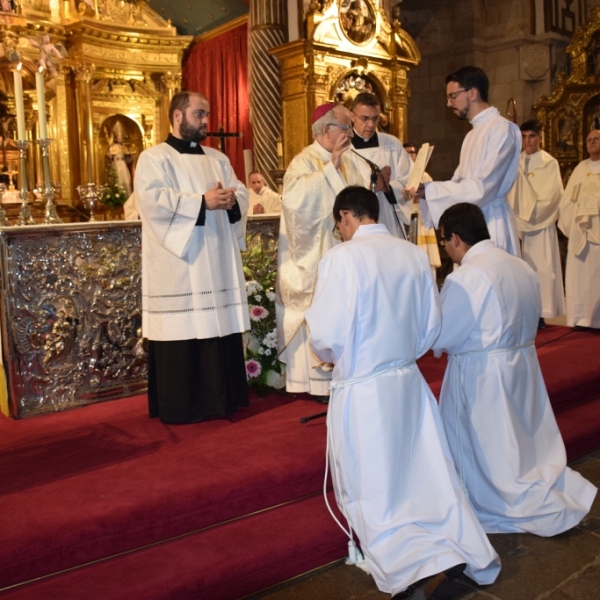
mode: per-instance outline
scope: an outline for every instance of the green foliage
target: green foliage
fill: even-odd
[[[247,279],[246,283],[251,329],[244,334],[246,369],[249,387],[255,388],[260,392],[266,393],[269,387],[281,388],[285,385],[284,366],[277,358],[277,342],[275,308],[275,285],[276,275],[275,254],[268,251],[264,252],[258,244],[252,246],[244,256],[244,272]]]
[[[110,207],[115,208],[121,207],[127,200],[127,196],[125,191],[118,183],[117,174],[115,170],[111,168],[106,169],[107,180],[107,184],[104,186],[100,200],[104,204]]]

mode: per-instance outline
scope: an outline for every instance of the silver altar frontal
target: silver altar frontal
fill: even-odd
[[[141,231],[139,222],[115,221],[0,228],[1,314],[3,361],[8,395],[3,401],[2,412],[16,418],[59,411],[104,400],[120,398],[145,392],[147,388],[147,365],[141,337]]]

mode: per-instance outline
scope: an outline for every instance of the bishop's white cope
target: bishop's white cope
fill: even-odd
[[[475,244],[465,255],[460,267],[447,277],[442,292],[442,330],[434,346],[434,353],[448,352],[449,359],[440,397],[440,407],[445,428],[459,476],[465,485],[471,504],[487,533],[529,532],[542,536],[553,536],[578,524],[588,512],[596,493],[596,488],[577,473],[566,467],[566,452],[550,403],[540,368],[534,343],[540,311],[539,286],[537,276],[525,262],[497,248],[490,239]]]
[[[222,337],[249,329],[249,317],[240,252],[245,246],[244,233],[241,221],[230,225],[226,210],[206,210],[205,226],[196,226],[203,194],[220,182],[224,188],[233,187],[243,215],[247,210],[247,189],[237,180],[227,156],[206,146],[203,154],[181,154],[165,142],[142,152],[137,165],[135,187],[142,225],[142,282],[143,336],[155,341],[168,341]]]
[[[367,565],[380,590],[394,594],[416,581],[462,563],[468,563],[466,573],[480,584],[493,583],[500,569],[499,561],[461,490],[435,400],[415,361],[431,347],[440,329],[439,297],[425,253],[414,245],[390,235],[384,225],[361,225],[351,240],[331,249],[321,261],[314,300],[306,315],[314,351],[323,361],[335,363],[327,421],[329,456],[337,503],[360,541]]]
[[[278,254],[277,294],[276,305],[277,316],[278,350],[282,361],[286,363],[286,390],[293,392],[309,392],[316,395],[328,395],[331,373],[318,368],[320,361],[313,356],[305,333],[304,314],[311,303],[316,282],[318,262],[326,251],[338,243],[332,232],[334,221],[332,213],[335,196],[348,185],[362,185],[363,179],[345,152],[342,156],[339,171],[331,162],[331,154],[316,141],[292,160],[284,176]]]
[[[558,162],[547,152],[541,150],[530,155],[522,151],[517,180],[509,195],[509,201],[516,218],[517,227],[522,243],[522,256],[536,273],[540,281],[541,299],[541,318],[552,318],[564,314],[564,293],[562,279],[562,271],[556,226],[559,206],[563,192],[563,187]]]
[[[567,257],[565,286],[566,290],[566,305],[567,325],[600,328],[600,162],[588,159],[581,162],[572,173],[562,198],[559,210],[559,227],[569,239]]]
[[[473,128],[464,139],[460,156],[460,163],[450,181],[425,183],[425,192],[426,200],[420,203],[422,216],[426,227],[437,227],[440,217],[446,209],[461,201],[475,204],[480,207],[485,217],[492,240],[501,248],[514,255],[520,256],[519,243],[514,216],[507,200],[507,196],[516,180],[521,146],[521,134],[518,127],[501,116],[495,107],[489,107],[477,115],[471,122]]]

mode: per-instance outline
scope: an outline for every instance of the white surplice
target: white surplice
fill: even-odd
[[[569,239],[567,257],[565,285],[567,325],[600,328],[600,162],[588,159],[581,162],[573,171],[562,198],[559,210],[559,227]]]
[[[306,337],[304,322],[304,313],[311,303],[316,282],[318,262],[325,253],[338,242],[333,236],[334,219],[332,213],[335,196],[348,185],[362,185],[363,179],[345,152],[341,158],[341,169],[337,170],[331,161],[331,154],[316,141],[312,145],[305,148],[290,162],[283,181],[282,210],[279,235],[276,309],[279,359],[286,363],[286,390],[292,392],[309,392],[315,395],[328,395],[331,372],[319,367],[320,362],[312,353]]]
[[[314,350],[323,361],[335,363],[327,421],[329,455],[337,503],[358,537],[369,570],[381,591],[395,594],[420,579],[465,562],[468,575],[480,584],[491,584],[500,570],[499,560],[461,490],[434,397],[414,361],[431,347],[440,329],[439,298],[426,255],[414,245],[390,235],[384,225],[361,225],[351,240],[331,249],[320,263],[314,302],[305,314]],[[405,304],[410,310],[398,308]]]
[[[135,180],[136,199],[142,223],[142,283],[143,335],[153,341],[170,341],[222,337],[249,329],[249,317],[240,250],[246,248],[242,221],[230,225],[226,210],[206,210],[205,226],[196,226],[203,194],[220,182],[224,188],[236,188],[236,195],[242,214],[246,214],[248,192],[235,175],[226,155],[208,147],[204,148],[205,155],[181,154],[165,142],[143,152],[138,161]]]
[[[382,191],[377,192],[380,208],[380,212],[378,222],[384,224],[392,235],[405,239],[399,227],[410,224],[410,209],[403,196],[403,191],[407,182],[412,166],[412,161],[399,140],[394,136],[381,132],[377,132],[379,146],[352,150],[375,164],[381,169],[387,165],[391,168],[391,172],[389,185],[393,191],[398,205],[392,206]],[[355,163],[363,178],[362,185],[370,190],[371,168],[366,161],[357,156],[353,152],[348,155]]]
[[[525,262],[497,248],[490,239],[474,245],[465,255],[460,267],[447,277],[442,290],[442,330],[434,346],[434,353],[447,352],[449,357],[440,399],[442,417],[458,473],[466,488],[471,504],[487,533],[528,532],[542,536],[552,536],[576,526],[588,512],[598,490],[580,475],[567,467],[565,447],[552,410],[541,372],[534,343],[540,311],[539,286],[537,276]]]
[[[281,197],[275,192],[270,189],[266,186],[264,186],[259,194],[250,189],[249,192],[249,205],[248,216],[254,216],[253,208],[258,204],[261,204],[264,210],[264,214],[281,214]]]
[[[563,192],[563,187],[558,162],[547,152],[541,150],[530,155],[521,152],[518,178],[509,195],[509,201],[516,218],[517,227],[522,243],[522,256],[537,274],[540,281],[541,299],[541,318],[552,318],[564,314],[564,294],[562,276],[562,271],[556,226],[558,211]]]
[[[438,227],[439,219],[445,210],[456,203],[463,202],[473,203],[480,207],[485,217],[492,240],[501,248],[514,255],[520,256],[519,242],[514,215],[507,200],[507,196],[516,180],[521,146],[521,133],[518,127],[501,116],[495,107],[489,107],[477,115],[471,122],[473,128],[464,139],[460,156],[460,163],[450,181],[425,183],[426,200],[420,202],[422,216],[426,227]]]

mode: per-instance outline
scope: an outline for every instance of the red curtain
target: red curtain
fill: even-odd
[[[209,130],[216,133],[222,125],[225,132],[235,132],[243,134],[243,138],[229,138],[225,140],[225,151],[231,162],[238,179],[245,183],[245,174],[243,156],[243,149],[252,147],[252,132],[249,116],[250,105],[248,79],[248,28],[246,23],[218,36],[197,43],[190,48],[183,61],[182,73],[184,90],[200,92],[208,98],[210,105],[210,115]],[[208,137],[204,144],[219,149],[219,140]]]

